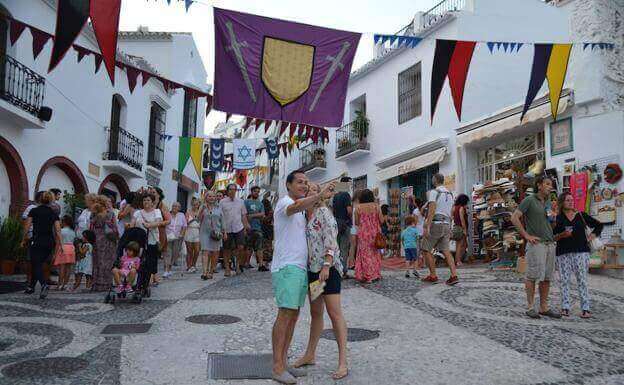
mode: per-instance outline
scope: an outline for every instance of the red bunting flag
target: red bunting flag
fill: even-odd
[[[98,73],[99,70],[103,59],[101,55],[97,53],[94,53],[95,61],[95,73]]]
[[[273,122],[272,120],[266,120],[265,123],[265,131],[264,129],[265,134],[267,133],[269,129]]]
[[[50,40],[51,36],[48,34],[35,28],[30,28],[33,39],[32,47],[34,59],[36,59],[41,52],[46,43]]]
[[[226,117],[225,122],[227,123],[230,119],[232,115],[231,113],[226,113]]]
[[[282,136],[289,124],[288,122],[282,121],[280,124],[280,128],[278,137],[276,138],[278,139],[282,137]]]
[[[152,74],[148,72],[144,71],[141,71],[142,81],[142,86],[145,86],[149,80],[152,76]]]
[[[293,137],[295,133],[296,127],[297,129],[297,124],[295,123],[290,123],[289,126],[289,137]]]
[[[138,76],[140,72],[139,70],[135,68],[130,66],[126,66],[126,69],[128,82],[130,93],[134,93],[133,92],[136,86]]]
[[[22,23],[16,20],[12,19],[10,22],[10,41],[11,45],[14,45],[15,43],[19,38],[23,32],[26,26]]]
[[[207,94],[206,95],[206,116],[208,116],[208,115],[212,109],[213,103],[213,98],[211,95]]]
[[[253,118],[249,117],[246,117],[245,120],[245,122],[243,126],[243,130],[247,130],[250,126],[252,121],[253,121]]]
[[[264,122],[262,119],[255,119],[255,131],[258,131],[260,127]]]
[[[121,0],[90,0],[90,16],[94,31],[110,80],[114,85],[116,55],[119,26],[121,4]],[[136,76],[134,82],[136,85]]]
[[[90,7],[90,2],[83,0],[59,0],[58,2],[55,32],[55,38],[49,65],[48,72],[53,70],[63,58],[66,53],[82,30],[89,17]]]
[[[312,135],[312,140],[314,143],[318,143],[319,136],[319,132],[320,128],[318,127],[314,127]]]
[[[84,57],[90,53],[89,50],[86,49],[77,45],[72,46],[77,53],[77,59],[78,63],[80,63]]]

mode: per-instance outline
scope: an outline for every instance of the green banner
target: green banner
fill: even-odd
[[[191,149],[191,137],[179,137],[179,152],[178,171],[181,175],[190,157]]]

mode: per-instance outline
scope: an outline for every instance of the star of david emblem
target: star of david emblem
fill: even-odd
[[[251,148],[250,148],[246,146],[243,146],[238,149],[238,155],[243,161],[247,161],[248,158],[251,157]]]

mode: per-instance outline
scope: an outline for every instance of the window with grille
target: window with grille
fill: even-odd
[[[165,132],[165,114],[165,110],[156,103],[152,102],[150,114],[149,144],[148,153],[148,165],[152,166],[158,169],[162,170],[164,158],[164,154],[165,142],[163,136]]]
[[[398,123],[401,124],[410,120],[422,114],[422,79],[421,64],[420,62],[398,74]]]
[[[187,92],[185,93],[184,104],[183,117],[182,136],[187,137],[196,137],[197,108],[197,98],[193,97],[192,93]]]

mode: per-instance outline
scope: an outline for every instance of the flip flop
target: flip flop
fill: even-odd
[[[316,362],[314,361],[310,362],[305,362],[301,364],[297,365],[297,362],[296,362],[291,366],[294,368],[302,368],[308,366],[312,366],[316,365]]]
[[[344,378],[348,376],[349,372],[348,368],[344,368],[346,369],[344,373],[345,374],[339,374],[339,370],[338,370],[331,375],[332,379],[335,380],[339,380]]]

